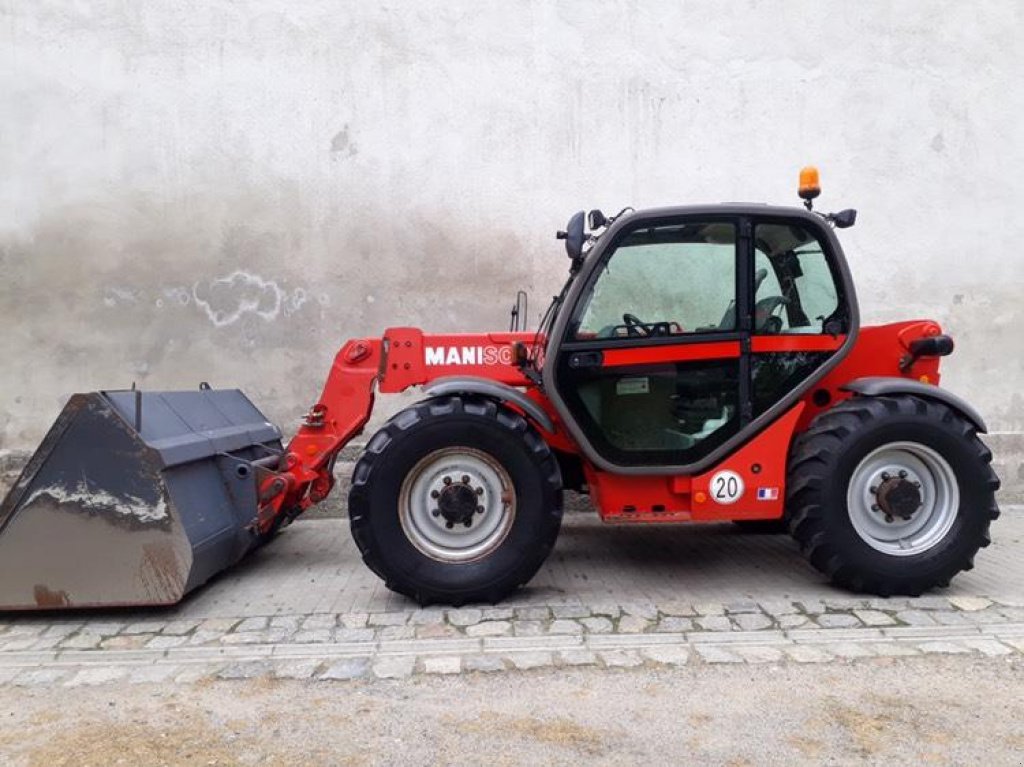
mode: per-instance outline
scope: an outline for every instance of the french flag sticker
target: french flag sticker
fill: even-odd
[[[778,487],[759,487],[757,490],[757,500],[762,501],[774,501],[779,499],[779,491]]]

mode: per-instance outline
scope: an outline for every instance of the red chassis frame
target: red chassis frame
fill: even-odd
[[[288,446],[276,470],[265,470],[261,478],[259,524],[262,533],[271,530],[279,521],[323,500],[334,486],[333,465],[338,452],[364,428],[372,412],[375,392],[395,393],[448,376],[474,376],[522,388],[549,415],[555,427],[552,432],[535,423],[552,448],[580,456],[593,502],[605,522],[661,522],[777,519],[783,515],[787,456],[793,433],[803,431],[815,415],[852,395],[840,387],[856,378],[871,376],[900,376],[935,384],[939,383],[939,357],[919,357],[908,370],[900,369],[912,340],[941,333],[935,321],[919,320],[862,328],[855,347],[806,397],[710,470],[697,475],[622,475],[600,471],[584,458],[549,401],[514,363],[513,343],[534,344],[534,333],[507,333],[428,335],[415,328],[389,328],[381,338],[349,340],[336,355],[319,401],[307,413],[304,422]],[[735,349],[707,348],[718,344],[626,349],[607,355],[606,364],[613,365],[739,355],[739,343]],[[780,335],[753,338],[753,352],[834,350],[842,344],[843,337]],[[724,469],[739,474],[748,490],[738,503],[724,505],[711,501],[711,477]]]

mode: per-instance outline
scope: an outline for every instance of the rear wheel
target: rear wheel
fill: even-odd
[[[930,588],[945,585],[960,571],[971,569],[976,552],[989,543],[989,523],[999,515],[994,495],[1000,484],[990,465],[991,453],[978,438],[974,427],[946,405],[912,396],[853,398],[818,416],[807,431],[795,441],[790,457],[787,502],[790,530],[811,563],[838,584],[853,590],[878,594],[919,594]]]
[[[396,415],[371,439],[355,470],[348,503],[352,532],[368,566],[385,580],[388,587],[421,603],[496,602],[534,576],[557,539],[562,513],[561,480],[557,461],[540,435],[518,414],[490,400],[453,397],[423,402]]]

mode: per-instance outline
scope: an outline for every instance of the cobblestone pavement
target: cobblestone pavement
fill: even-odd
[[[544,667],[850,662],[869,657],[938,654],[1010,655],[1024,653],[1024,510],[1016,507],[996,522],[993,545],[978,556],[976,569],[957,578],[950,590],[918,598],[859,598],[830,587],[802,561],[787,536],[743,535],[730,526],[678,528],[608,529],[587,515],[569,515],[556,551],[535,582],[502,605],[423,609],[384,590],[358,559],[343,521],[298,522],[277,541],[173,610],[4,616],[0,623],[0,684],[79,686],[119,681],[152,682],[267,677],[331,680],[534,669]]]

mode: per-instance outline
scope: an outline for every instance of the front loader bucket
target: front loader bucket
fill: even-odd
[[[253,523],[257,514],[257,477],[264,472],[251,463],[281,452],[280,433],[239,390],[153,392],[117,391],[73,395],[0,507],[0,610],[173,604],[214,575],[237,562],[259,542]]]

